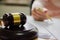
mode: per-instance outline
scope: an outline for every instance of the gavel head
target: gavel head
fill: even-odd
[[[24,25],[26,22],[26,16],[22,13],[8,13],[3,15],[3,20],[4,26],[7,26],[5,27],[10,26],[15,26]]]

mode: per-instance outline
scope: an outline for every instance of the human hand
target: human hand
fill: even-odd
[[[34,19],[38,21],[42,21],[46,19],[47,19],[46,13],[41,11],[38,9],[34,8],[32,11],[32,15]]]

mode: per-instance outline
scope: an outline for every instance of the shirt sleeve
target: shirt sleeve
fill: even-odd
[[[38,8],[42,7],[43,8],[44,7],[41,1],[37,0],[35,0],[32,5],[32,11],[34,8]]]

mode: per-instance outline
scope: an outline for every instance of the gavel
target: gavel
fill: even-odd
[[[5,29],[8,29],[14,30],[15,28],[15,30],[21,28],[21,30],[25,28],[23,26],[26,22],[26,16],[22,13],[7,13],[6,15],[5,13],[1,19],[5,27]],[[1,23],[0,22],[0,24],[1,24]],[[8,27],[9,27],[10,28],[8,28]]]
[[[28,29],[27,31],[24,25],[25,24],[27,19],[25,15],[22,13],[6,13],[8,14],[4,14],[2,18],[1,17],[0,22],[4,22],[3,23],[2,26],[4,24],[5,27],[4,28],[0,28],[0,39],[3,40],[38,40],[37,37],[38,39],[37,30],[35,27],[32,26],[32,27],[27,26],[31,29],[26,28]],[[0,24],[1,24],[2,23],[0,23]],[[28,25],[28,24],[27,23],[27,25]]]

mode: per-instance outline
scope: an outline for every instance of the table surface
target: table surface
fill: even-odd
[[[52,23],[51,23],[48,21],[40,22],[42,21],[36,21],[32,18],[34,17],[28,16],[27,17],[27,21],[28,22],[33,25],[29,25],[31,26],[34,26],[38,28],[40,37],[41,37],[42,34],[45,34],[50,35],[54,38],[58,40],[60,40],[60,19],[56,18],[52,18]],[[28,24],[28,23],[25,24],[25,25]],[[46,35],[45,36],[46,38]]]

